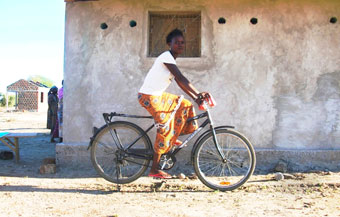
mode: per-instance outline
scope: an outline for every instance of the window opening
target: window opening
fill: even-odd
[[[256,18],[251,18],[250,22],[254,25],[256,25],[258,23],[258,19]]]
[[[331,17],[330,19],[330,23],[335,24],[337,22],[337,18],[335,17]]]
[[[168,45],[166,43],[166,37],[172,30],[176,28],[182,31],[184,35],[186,44],[184,52],[179,57],[201,57],[201,12],[149,12],[149,43],[148,56],[152,57],[156,57],[168,49]]]
[[[226,19],[224,17],[220,17],[218,20],[218,23],[221,24],[225,24],[226,23]]]

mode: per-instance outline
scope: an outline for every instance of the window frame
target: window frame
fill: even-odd
[[[152,15],[157,16],[189,16],[187,17],[193,16],[197,16],[199,17],[199,21],[198,30],[199,38],[196,46],[198,47],[198,55],[182,56],[182,55],[178,57],[182,58],[192,58],[197,59],[202,57],[202,11],[198,10],[182,11],[159,11],[149,10],[147,16],[148,20],[147,33],[147,58],[155,58],[160,54],[152,54],[151,39],[152,41],[151,31],[152,19]],[[165,45],[165,39],[166,35],[162,40],[163,40]],[[185,30],[184,32],[184,36],[186,36]],[[179,28],[179,29],[183,31],[183,29]]]

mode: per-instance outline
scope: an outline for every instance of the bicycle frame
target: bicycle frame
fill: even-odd
[[[176,148],[170,153],[170,157],[176,155],[182,148],[186,146],[189,141],[193,138],[204,128],[209,124],[210,124],[210,132],[212,132],[215,145],[216,148],[221,158],[221,160],[225,160],[225,157],[219,145],[216,137],[216,133],[214,127],[209,108],[207,108],[206,111],[193,117],[188,119],[187,122],[189,122],[200,119],[206,117],[208,118],[192,133],[185,139],[181,146],[180,146]],[[144,129],[145,134],[141,135],[125,148],[124,149],[120,141],[119,137],[116,132],[112,132],[112,130],[110,130],[111,135],[117,147],[118,148],[125,151],[126,152],[137,157],[145,158],[146,156],[145,155],[141,153],[139,154],[128,151],[134,144],[146,134],[154,127],[155,127],[155,123],[154,123],[145,130]],[[105,121],[108,127],[113,117],[117,116],[121,117],[134,118],[142,118],[153,119],[153,117],[151,116],[143,116],[135,115],[121,114],[114,112],[109,114],[104,112],[103,116]]]

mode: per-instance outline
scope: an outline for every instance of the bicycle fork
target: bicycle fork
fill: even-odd
[[[213,123],[209,109],[208,107],[207,110],[207,114],[210,125],[210,128],[213,135],[213,138],[214,144],[223,162],[226,162],[226,159],[224,154],[221,149],[217,139],[216,132],[214,128],[214,123]]]

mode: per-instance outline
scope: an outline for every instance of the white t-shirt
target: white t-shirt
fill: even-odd
[[[144,94],[160,96],[165,91],[172,81],[174,77],[164,63],[167,63],[176,65],[176,62],[170,51],[165,51],[159,56],[158,56],[153,65],[149,71],[139,92]]]

